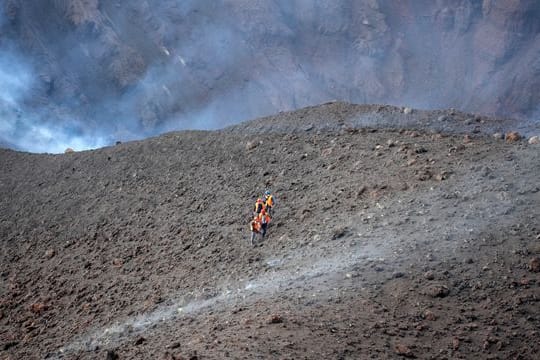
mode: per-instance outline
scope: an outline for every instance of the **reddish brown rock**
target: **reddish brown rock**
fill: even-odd
[[[458,350],[458,349],[460,345],[460,340],[458,338],[454,337],[452,340],[452,348],[454,351]]]
[[[540,258],[538,257],[533,257],[535,258],[531,259],[528,265],[528,269],[532,272],[540,272]]]
[[[278,314],[274,314],[269,317],[267,322],[270,324],[275,324],[282,323],[283,321],[283,319],[281,315]]]
[[[449,294],[449,290],[447,286],[439,284],[435,284],[428,287],[425,292],[428,295],[432,297],[437,297],[441,298],[445,297]]]
[[[42,313],[48,309],[48,307],[46,304],[42,303],[35,303],[31,305],[30,309],[33,313],[37,314],[41,314]]]
[[[112,263],[114,267],[121,267],[123,264],[124,263],[122,259],[118,258],[114,258],[116,259],[113,259]]]
[[[505,141],[509,143],[511,143],[519,141],[521,139],[521,135],[517,132],[507,132],[505,136]]]
[[[426,310],[424,313],[424,318],[427,320],[431,321],[435,321],[437,318],[435,314],[431,311],[430,310]]]
[[[397,354],[408,358],[412,358],[415,356],[414,355],[410,348],[406,345],[399,343],[397,344],[396,344],[394,349],[396,353]]]

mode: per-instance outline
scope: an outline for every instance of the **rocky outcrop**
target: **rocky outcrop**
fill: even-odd
[[[150,1],[47,0],[38,5],[20,0],[10,0],[5,3],[1,31],[33,64],[37,79],[25,103],[29,106],[48,106],[54,118],[66,114],[90,123],[105,123],[119,138],[127,130],[149,134],[162,129],[171,118],[195,122],[204,127],[215,127],[239,120],[335,99],[364,103],[392,103],[427,108],[453,107],[469,111],[529,118],[535,114],[540,102],[540,4],[535,0],[501,1],[399,1],[374,0],[306,3],[274,0],[264,1],[200,1],[194,2]],[[186,126],[176,121],[174,127]]]

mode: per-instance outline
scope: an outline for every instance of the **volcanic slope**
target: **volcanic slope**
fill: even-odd
[[[172,359],[272,358],[343,359],[408,357],[429,358],[504,358],[533,359],[538,352],[540,281],[540,147],[522,140],[511,143],[486,135],[496,129],[505,130],[505,123],[451,111],[426,112],[389,107],[332,103],[261,119],[218,131],[185,131],[97,150],[56,155],[39,155],[0,150],[0,238],[2,250],[0,268],[0,358],[133,359],[153,358]],[[248,225],[256,196],[267,188],[272,189],[278,203],[266,240],[250,247]]]

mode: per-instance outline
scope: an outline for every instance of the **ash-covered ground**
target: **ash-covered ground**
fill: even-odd
[[[427,358],[534,359],[539,352],[540,246],[540,144],[529,144],[526,138],[508,142],[492,134],[516,129],[515,124],[451,111],[426,112],[385,106],[330,103],[245,123],[219,131],[185,131],[97,150],[56,155],[40,155],[0,150],[0,359],[148,359],[290,359]],[[266,188],[271,188],[278,202],[268,238],[254,247],[249,246],[249,222],[254,199]]]

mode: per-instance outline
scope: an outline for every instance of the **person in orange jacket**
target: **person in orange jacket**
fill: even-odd
[[[254,208],[254,212],[256,216],[257,215],[260,214],[263,209],[264,211],[266,207],[265,202],[266,201],[259,197],[256,201]]]
[[[264,208],[259,213],[255,215],[255,216],[250,223],[251,237],[251,245],[254,245],[257,234],[261,234],[261,239],[264,239],[265,235],[266,235],[267,227],[271,219]]]
[[[267,214],[266,208],[263,208],[259,214],[257,216],[261,225],[261,234],[263,239],[264,239],[267,229],[267,227],[271,220],[271,218],[268,213]]]
[[[262,227],[262,225],[258,216],[255,216],[252,220],[250,224],[251,236],[251,245],[253,246],[257,234],[261,233]]]
[[[265,206],[266,210],[271,217],[273,213],[273,208],[275,204],[275,202],[273,196],[269,190],[266,190],[264,194],[265,200]]]

